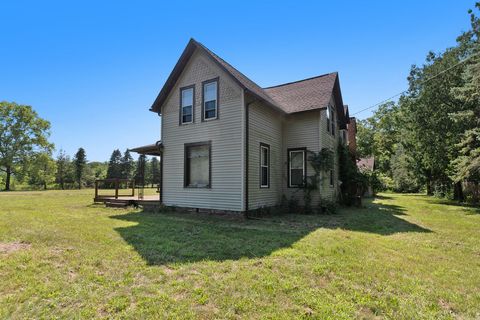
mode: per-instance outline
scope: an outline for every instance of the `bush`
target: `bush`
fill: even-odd
[[[317,211],[318,214],[335,214],[337,211],[338,206],[336,202],[331,200],[326,199],[322,199],[319,204]]]

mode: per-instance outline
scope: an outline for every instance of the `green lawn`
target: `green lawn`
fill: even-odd
[[[205,318],[268,318],[272,319],[313,318],[480,318],[480,211],[420,195],[402,195],[384,194],[361,209],[343,209],[335,216],[283,216],[262,221],[254,220],[244,221],[223,217],[176,213],[156,214],[130,209],[114,209],[92,204],[93,190],[61,191],[0,193],[0,318]]]

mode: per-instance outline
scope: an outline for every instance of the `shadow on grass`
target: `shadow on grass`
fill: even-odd
[[[469,214],[480,214],[480,204],[476,205],[465,203],[460,202],[452,200],[441,199],[435,198],[430,198],[430,203],[435,204],[450,206],[460,207],[464,209]]]
[[[135,212],[111,216],[112,218],[136,223],[131,226],[116,228],[117,232],[142,256],[149,265],[159,265],[171,263],[182,263],[206,260],[214,261],[235,260],[242,258],[251,258],[267,256],[277,249],[288,247],[318,228],[333,229],[340,229],[372,233],[383,235],[389,235],[400,232],[431,232],[396,216],[406,215],[404,208],[395,205],[377,204],[370,204],[367,209],[342,209],[339,214],[327,216],[323,215],[308,216],[300,215],[288,215],[258,220],[235,220],[220,216],[215,216],[187,213],[169,213],[163,214],[147,212]]]

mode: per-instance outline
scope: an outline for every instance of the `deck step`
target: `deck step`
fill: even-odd
[[[121,208],[125,208],[130,204],[127,202],[105,202],[106,207]]]

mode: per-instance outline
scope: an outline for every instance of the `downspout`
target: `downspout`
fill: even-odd
[[[159,182],[160,187],[159,194],[159,198],[160,204],[163,204],[163,156],[163,148],[161,148],[160,153],[160,184]],[[163,123],[163,119],[160,117],[162,117],[161,112],[158,112],[158,115],[161,119],[161,139],[156,143],[158,148],[162,140],[163,131],[162,129]]]
[[[249,106],[255,102],[257,100],[253,100],[253,101],[246,103],[245,104],[245,157],[244,161],[245,161],[244,165],[245,169],[245,181],[244,186],[245,202],[244,206],[245,212],[246,215],[249,210]],[[245,89],[244,94],[248,91],[246,90]]]

